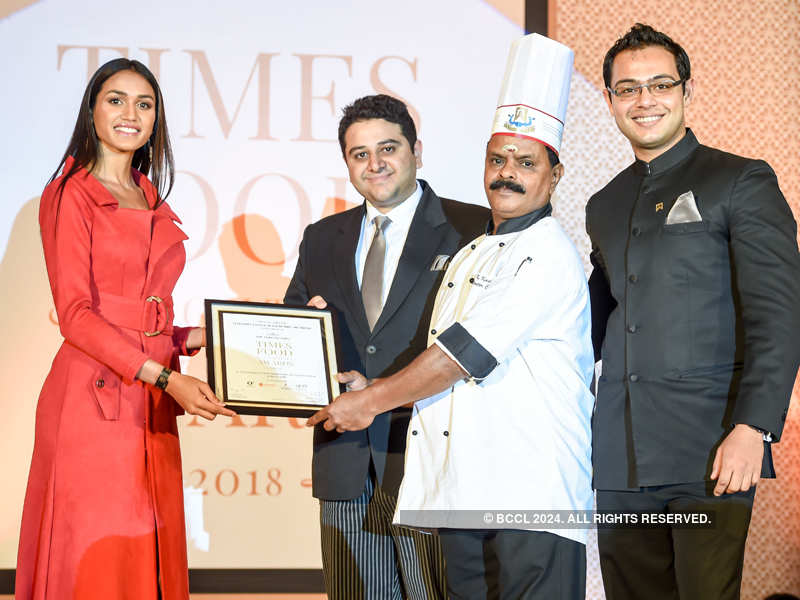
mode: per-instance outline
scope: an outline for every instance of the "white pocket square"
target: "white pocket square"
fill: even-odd
[[[676,200],[673,206],[668,214],[665,222],[667,225],[684,223],[699,222],[703,220],[697,208],[694,196],[691,190],[680,195]]]

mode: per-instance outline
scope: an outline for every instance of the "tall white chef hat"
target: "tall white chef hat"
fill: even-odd
[[[504,135],[526,137],[542,142],[559,154],[567,106],[574,54],[570,47],[535,33],[516,40],[511,47],[492,128],[492,135]]]

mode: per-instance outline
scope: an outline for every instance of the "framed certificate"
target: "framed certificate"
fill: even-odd
[[[336,379],[337,365],[334,318],[330,311],[310,307],[207,299],[205,303],[208,375],[208,381],[216,396],[240,414],[307,417],[331,402],[340,392],[340,385]]]

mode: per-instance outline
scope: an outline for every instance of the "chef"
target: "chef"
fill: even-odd
[[[351,391],[309,419],[309,425],[323,422],[326,429],[342,431],[366,428],[375,415],[405,403],[414,403],[408,434],[404,474],[395,515],[395,524],[438,530],[446,559],[449,598],[584,598],[586,529],[559,529],[565,511],[592,509],[590,419],[593,402],[590,387],[593,371],[588,289],[582,263],[571,241],[551,214],[550,199],[565,169],[558,159],[574,55],[568,47],[534,33],[513,43],[486,153],[484,184],[492,215],[486,232],[453,257],[437,295],[429,331],[429,347],[407,367],[390,377],[369,382],[356,373],[339,374]]]

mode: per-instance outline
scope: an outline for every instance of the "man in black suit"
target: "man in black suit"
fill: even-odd
[[[774,476],[769,445],[780,439],[800,358],[800,267],[794,218],[779,189],[775,174],[765,162],[747,159],[701,145],[685,125],[684,110],[695,92],[687,54],[673,39],[639,23],[609,49],[604,64],[605,95],[611,113],[632,147],[637,160],[588,201],[586,218],[595,268],[590,279],[596,354],[601,347],[602,368],[593,423],[594,482],[599,510],[662,512],[712,511],[712,529],[600,529],[598,538],[604,584],[608,600],[643,598],[649,599],[739,598],[744,547],[758,478]]]
[[[339,127],[339,140],[351,182],[366,200],[362,206],[325,218],[305,228],[296,269],[284,299],[285,303],[329,306],[338,316],[342,361],[340,371],[356,370],[371,379],[388,376],[402,368],[425,349],[433,301],[449,257],[484,231],[490,215],[487,208],[439,198],[425,181],[416,179],[416,169],[421,166],[422,146],[405,105],[391,96],[365,96],[345,108]],[[367,430],[340,434],[315,427],[312,471],[314,496],[320,499],[323,565],[328,596],[333,599],[445,598],[444,565],[437,537],[391,525],[401,478],[410,408],[400,408],[380,415]]]

